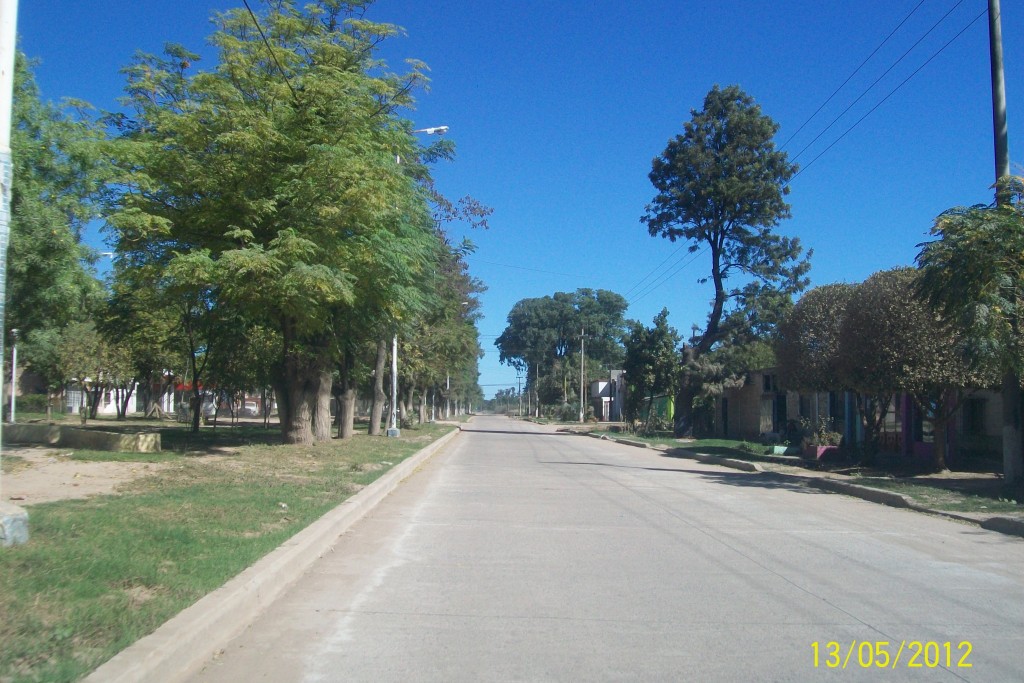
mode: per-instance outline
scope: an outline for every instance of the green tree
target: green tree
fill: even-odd
[[[417,63],[405,76],[392,75],[375,55],[380,43],[396,33],[397,28],[360,19],[366,4],[321,0],[301,6],[296,0],[273,1],[259,18],[266,44],[245,9],[218,14],[213,41],[220,59],[214,71],[193,73],[197,55],[170,44],[162,57],[141,54],[127,70],[129,115],[115,119],[122,135],[115,149],[126,191],[111,221],[122,257],[130,264],[161,266],[175,279],[174,287],[192,297],[189,310],[225,321],[237,316],[275,330],[282,340],[274,378],[283,438],[291,444],[330,439],[328,402],[339,355],[335,320],[362,297],[376,301],[373,318],[356,321],[386,339],[423,307],[418,284],[431,265],[437,244],[420,167],[395,161],[418,158],[418,146],[397,111],[412,104],[411,91],[425,80]]]
[[[73,322],[88,319],[101,301],[102,289],[87,264],[92,253],[79,242],[84,225],[97,214],[107,171],[98,147],[103,135],[99,127],[89,119],[85,103],[69,102],[72,113],[42,101],[27,58],[18,51],[15,64],[11,140],[13,163],[10,240],[7,263],[5,322],[8,339],[12,328],[20,333],[19,353],[26,366],[40,375],[52,391],[61,384],[57,348],[64,329]]]
[[[109,344],[118,347],[129,359],[139,386],[139,395],[145,417],[162,417],[161,399],[174,385],[175,379],[185,377],[187,364],[186,353],[188,345],[180,313],[170,305],[163,284],[146,269],[132,269],[124,272],[119,258],[114,265],[115,274],[107,303],[98,316],[98,328]]]
[[[981,373],[973,370],[966,361],[962,336],[955,327],[933,310],[918,294],[919,272],[912,268],[897,268],[877,273],[855,288],[847,302],[841,328],[836,367],[840,383],[856,392],[868,450],[864,455],[869,461],[877,448],[878,430],[893,395],[908,394],[914,400],[922,415],[933,427],[933,470],[946,470],[946,435],[948,423],[959,406],[959,390],[970,390],[991,381]]]
[[[968,338],[968,349],[975,364],[991,368],[1001,376],[1003,411],[1003,471],[1006,482],[1014,482],[1024,477],[1021,425],[1021,378],[1024,371],[1024,338],[1022,334],[1022,316],[1024,312],[1024,177],[1009,177],[1000,182],[999,200],[991,206],[956,207],[938,216],[931,230],[934,240],[923,244],[916,260],[922,271],[921,292],[948,319],[955,321]]]
[[[789,205],[783,200],[788,191],[787,183],[796,171],[784,152],[776,150],[772,139],[779,127],[738,86],[715,87],[707,94],[702,111],[693,110],[691,120],[685,123],[683,133],[670,140],[664,152],[653,161],[649,177],[657,192],[642,219],[651,235],[690,242],[689,251],[709,254],[710,271],[702,281],[711,281],[714,293],[707,321],[684,350],[685,366],[695,369],[685,374],[677,400],[676,432],[682,434],[691,432],[693,424],[693,401],[700,393],[703,377],[696,362],[714,348],[732,339],[748,337],[753,325],[770,324],[792,295],[805,287],[809,262],[801,257],[799,239],[783,237],[772,232],[780,220],[789,217]],[[742,278],[742,283],[734,286],[732,278]]]
[[[677,389],[681,369],[678,349],[682,338],[675,329],[668,325],[668,309],[663,309],[653,320],[653,327],[648,328],[638,321],[632,321],[625,342],[625,356],[623,367],[629,389],[626,404],[626,419],[631,422],[641,417],[643,405],[651,406],[655,397],[662,394],[674,394]],[[647,423],[648,428],[653,410],[648,410]]]
[[[538,401],[551,402],[554,398],[550,393],[560,387],[562,403],[567,403],[577,396],[574,389],[579,385],[580,362],[579,354],[581,334],[585,335],[585,341],[588,370],[621,364],[623,355],[621,341],[625,331],[624,313],[627,307],[626,299],[613,291],[583,288],[570,293],[560,292],[542,298],[521,300],[514,305],[508,316],[506,328],[495,342],[500,352],[500,362],[526,373],[528,390],[538,391]],[[584,371],[588,379],[602,375]],[[543,392],[545,386],[552,391]]]
[[[839,345],[846,308],[856,289],[854,285],[839,283],[816,287],[806,292],[778,326],[775,347],[781,384],[784,388],[802,391],[834,391],[846,389],[841,380],[838,368],[840,358]]]

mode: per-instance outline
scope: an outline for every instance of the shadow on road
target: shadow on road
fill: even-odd
[[[462,427],[461,431],[465,433],[483,433],[506,434],[524,436],[571,436],[571,434],[562,432],[541,432],[519,431],[506,430],[484,429]]]
[[[697,475],[715,484],[748,488],[759,488],[792,491],[807,494],[828,494],[827,491],[807,486],[808,477],[796,477],[792,475],[782,475],[768,472],[758,473],[734,472],[709,472],[705,470],[682,468],[665,468],[582,461],[540,461],[541,464],[566,465],[581,465],[622,469],[642,470]]]
[[[761,473],[721,472],[711,472],[701,471],[695,473],[712,483],[729,486],[748,488],[759,488],[781,490],[787,490],[799,493],[821,495],[830,495],[827,491],[806,485],[809,478],[765,472]]]
[[[668,468],[644,467],[640,466],[622,465],[609,463],[574,461],[537,461],[541,464],[566,465],[582,465],[615,468],[654,471],[699,474],[698,470]]]

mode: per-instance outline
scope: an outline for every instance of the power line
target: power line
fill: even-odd
[[[251,9],[247,0],[243,0],[243,3],[254,23],[270,55],[284,79],[287,86],[290,91],[294,101],[298,103],[297,95],[291,84],[287,74],[278,60],[256,16]]]
[[[848,106],[837,116],[809,143],[802,148],[790,161],[794,162],[813,145],[862,99],[884,78],[897,66],[954,11],[966,0],[959,0],[956,4],[949,10],[920,38],[907,50],[884,72],[873,82]]]
[[[921,0],[868,56],[864,59],[839,87],[834,90],[829,96],[799,127],[780,147],[780,150],[784,149],[815,117],[860,71],[874,56],[911,17],[923,5],[926,0]]]
[[[477,262],[502,267],[508,268],[542,273],[582,279],[586,278],[586,276],[533,268],[514,265],[478,259],[473,259]]]
[[[660,263],[651,271],[624,293],[624,296],[628,297],[633,291],[637,289],[655,273],[658,271],[684,247],[688,245],[684,241],[676,250],[672,252]]]
[[[628,302],[631,305],[641,300],[651,293],[659,288],[689,265],[695,261],[707,251],[710,247],[706,246],[694,254],[692,258],[681,265],[673,271],[667,273],[658,280],[647,287]]]
[[[913,72],[837,138],[795,174],[791,177],[790,182],[798,176],[843,139],[848,134],[915,76],[957,39],[987,13],[987,9],[985,9],[955,35]]]
[[[786,141],[779,149],[785,148],[793,138],[803,130],[808,124],[850,81],[858,73],[919,9],[924,4],[925,0],[921,0],[918,3],[844,81]],[[626,298],[635,291],[639,289],[639,293],[629,302],[631,304],[645,297],[663,284],[669,279],[695,260],[696,256],[670,273],[666,272],[676,264],[672,264],[665,269],[665,273],[656,281],[641,289],[642,285],[659,272],[687,243],[683,242],[680,246],[635,284],[625,293]],[[901,57],[900,61],[911,51],[964,0],[959,0],[959,2],[909,50]],[[826,128],[809,144],[812,144],[831,128],[849,109],[849,107]],[[876,80],[850,107],[854,106],[878,81]],[[899,63],[898,61],[877,80],[880,80]],[[676,263],[685,259],[686,255],[682,255]],[[705,249],[700,253],[704,253]]]

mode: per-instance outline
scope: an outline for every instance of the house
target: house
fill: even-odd
[[[625,404],[626,386],[624,379],[624,372],[620,370],[611,370],[607,381],[603,379],[591,382],[590,389],[590,397],[594,415],[600,422],[617,422],[622,420],[622,409]]]
[[[787,440],[801,421],[814,425],[824,421],[835,431],[843,435],[844,443],[853,444],[863,441],[863,432],[857,412],[855,398],[850,392],[824,392],[806,393],[782,390],[779,386],[777,368],[767,368],[748,373],[743,386],[726,390],[715,402],[713,432],[716,437],[780,443]],[[947,460],[951,465],[960,460],[998,456],[1001,436],[1001,397],[996,391],[975,391],[965,398],[947,428]],[[933,428],[909,395],[898,395],[893,398],[881,429],[881,451],[897,457],[926,461],[932,456]]]

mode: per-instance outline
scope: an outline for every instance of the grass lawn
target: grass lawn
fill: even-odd
[[[90,460],[125,460],[167,463],[167,468],[129,485],[122,495],[29,505],[31,542],[0,552],[0,681],[74,681],[232,577],[420,448],[452,429],[448,425],[403,429],[399,439],[364,436],[308,447],[242,443],[246,435],[229,437],[201,435],[207,446],[232,445],[230,455],[196,455],[196,439],[184,451],[154,454],[123,454],[95,451],[75,451],[75,457]]]

